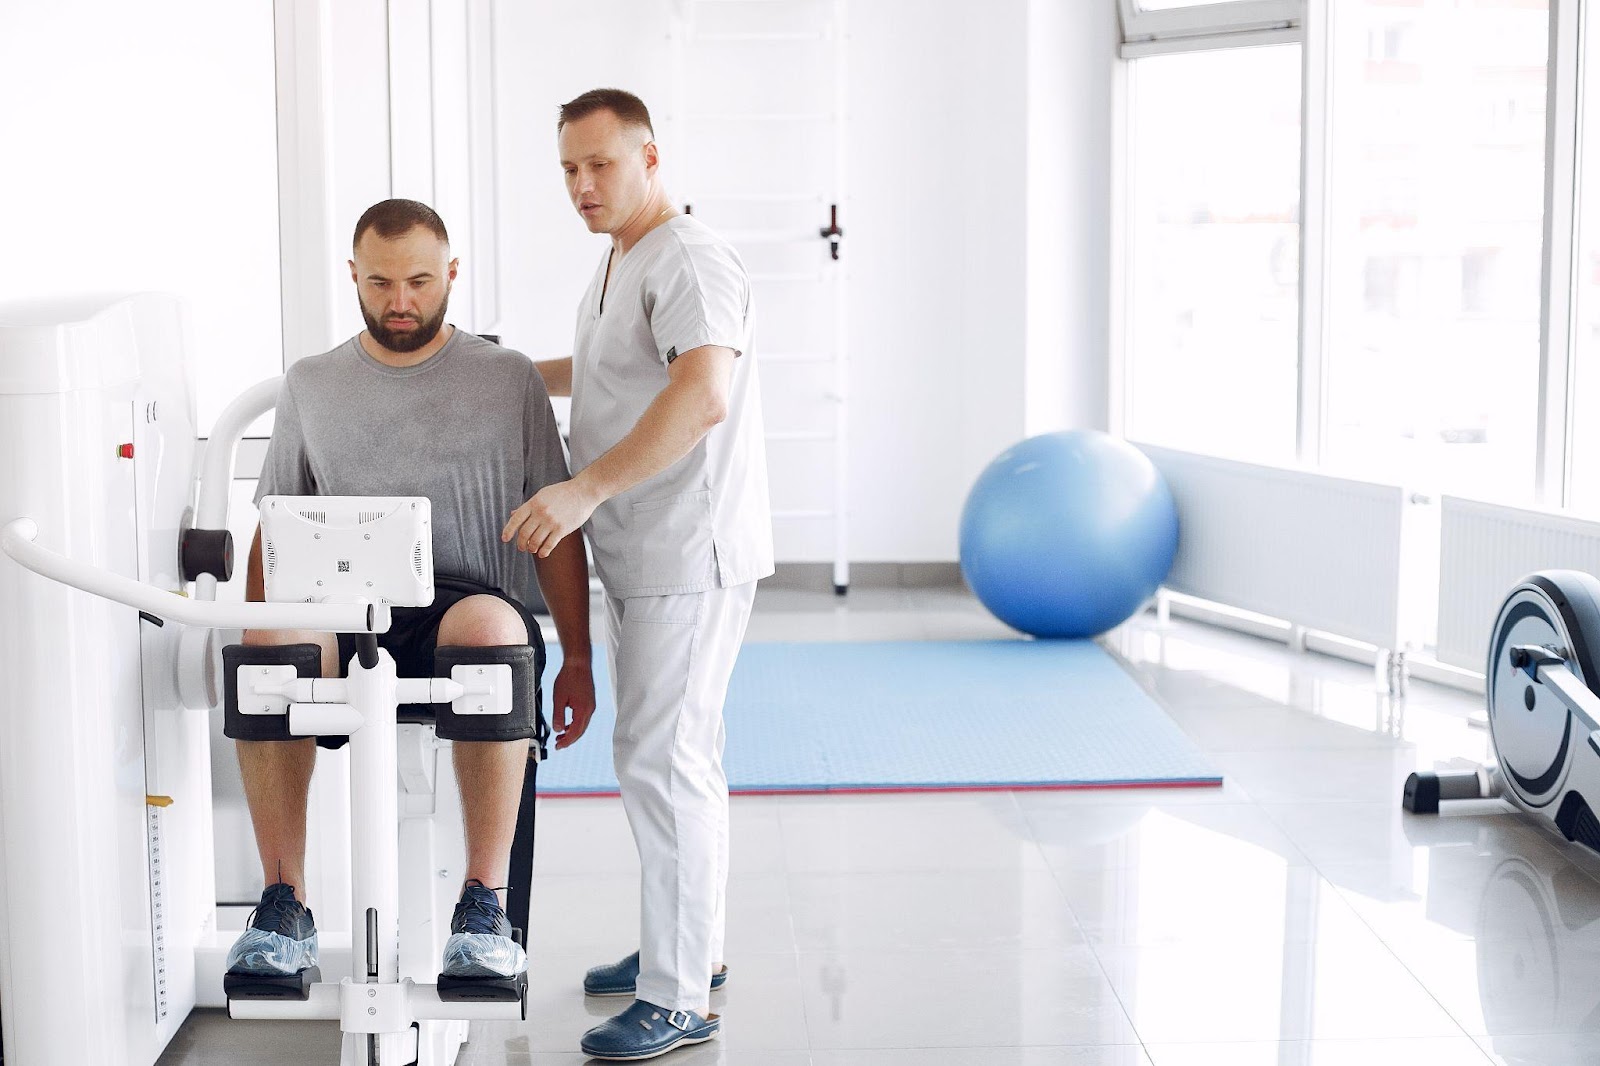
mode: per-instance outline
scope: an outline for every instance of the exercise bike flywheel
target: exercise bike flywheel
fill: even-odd
[[[1557,799],[1566,781],[1575,746],[1585,744],[1588,732],[1553,690],[1537,682],[1515,661],[1517,648],[1542,647],[1563,660],[1576,679],[1586,685],[1596,676],[1587,639],[1568,593],[1581,591],[1574,584],[1589,586],[1590,599],[1600,603],[1600,581],[1577,571],[1548,571],[1530,576],[1511,591],[1502,605],[1490,637],[1487,671],[1487,705],[1489,725],[1505,787],[1524,805],[1537,809]]]

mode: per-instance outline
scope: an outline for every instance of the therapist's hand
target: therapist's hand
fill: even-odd
[[[575,479],[546,486],[513,512],[502,532],[502,543],[515,540],[518,549],[545,559],[562,539],[581,527],[588,519],[601,501],[593,497]]]
[[[555,749],[568,748],[583,735],[595,710],[596,699],[590,663],[564,660],[552,688],[552,728],[556,736]]]

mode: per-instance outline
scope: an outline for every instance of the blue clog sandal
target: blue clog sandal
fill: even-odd
[[[635,995],[640,966],[640,954],[636,952],[616,963],[598,966],[588,969],[583,981],[585,995],[596,997],[615,997]],[[728,968],[725,964],[710,980],[710,988],[713,992],[723,987],[728,977]]]
[[[590,1057],[606,1061],[640,1061],[666,1054],[678,1047],[702,1043],[717,1037],[722,1020],[714,1016],[708,1019],[693,1011],[673,1011],[636,999],[625,1011],[588,1031],[581,1041],[581,1051]]]

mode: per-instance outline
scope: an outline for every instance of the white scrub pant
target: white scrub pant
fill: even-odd
[[[722,760],[725,738],[723,707],[728,683],[750,616],[757,584],[753,583],[692,594],[625,598],[606,596],[608,651],[618,714],[613,740],[614,766],[641,863],[640,970],[636,998],[669,1009],[707,1013],[712,968],[723,959],[728,865],[728,791]]]

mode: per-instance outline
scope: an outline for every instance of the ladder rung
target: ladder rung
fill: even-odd
[[[803,364],[831,364],[836,360],[833,355],[818,353],[792,352],[764,352],[758,357],[764,362],[790,365]]]
[[[719,231],[720,235],[732,244],[815,244],[823,239],[820,232],[820,227],[813,228],[778,229],[764,230],[738,230],[724,229]]]
[[[816,273],[753,273],[749,275],[751,281],[771,283],[800,283],[821,282],[827,280],[824,275]]]
[[[740,121],[793,122],[831,121],[834,117],[832,112],[764,112],[742,113],[708,113],[687,113],[682,116],[684,120],[695,121]]]
[[[690,43],[707,42],[774,42],[831,40],[832,34],[820,31],[798,31],[796,32],[719,32],[695,34],[688,38]]]
[[[715,194],[702,194],[687,198],[689,203],[710,202],[751,203],[800,203],[807,202],[824,203],[829,202],[826,196],[816,193],[761,193],[739,194],[735,193]]]

